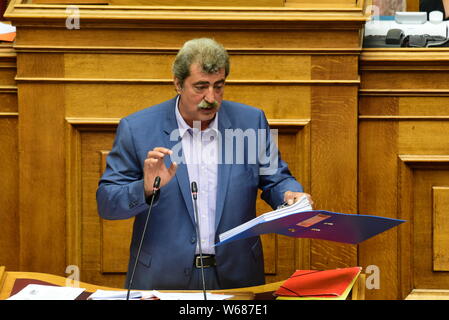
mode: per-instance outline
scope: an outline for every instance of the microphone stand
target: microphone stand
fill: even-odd
[[[144,226],[143,232],[141,238],[136,257],[132,272],[130,277],[130,281],[128,287],[127,293],[126,300],[129,300],[130,292],[132,285],[138,261],[140,256],[141,250],[145,236],[149,219],[151,212],[154,200],[156,196],[156,192],[160,191],[159,190],[160,182],[161,180],[159,176],[157,176],[154,181],[153,188],[153,192],[151,196],[150,206],[148,212]]]
[[[202,281],[204,300],[207,300],[206,291],[206,287],[204,273],[203,256],[202,252],[201,239],[199,225],[198,209],[197,202],[197,195],[198,191],[196,182],[192,182],[191,185],[191,189],[194,202],[194,209],[196,222],[196,226],[198,242],[199,248],[200,262]]]

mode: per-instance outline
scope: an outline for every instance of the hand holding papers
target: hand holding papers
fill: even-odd
[[[218,246],[236,240],[269,233],[275,233],[300,238],[306,238],[319,239],[352,244],[357,244],[380,233],[398,225],[405,221],[403,220],[367,215],[349,214],[338,213],[320,210],[313,210],[305,196],[292,205],[275,210],[261,215],[245,223],[219,235],[220,242],[215,245]]]

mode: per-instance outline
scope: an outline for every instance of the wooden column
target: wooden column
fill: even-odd
[[[0,261],[9,268],[16,270],[19,266],[18,251],[19,253],[19,221],[18,198],[19,194],[18,183],[19,170],[18,165],[18,117],[17,88],[15,80],[16,70],[16,53],[12,47],[12,44],[0,43],[0,149],[2,153],[0,164],[0,215],[1,219],[0,228]]]

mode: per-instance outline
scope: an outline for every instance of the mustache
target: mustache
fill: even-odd
[[[204,100],[203,100],[197,105],[198,109],[206,110],[215,109],[213,108],[218,108],[218,103],[219,102],[215,101],[211,103],[210,103]]]

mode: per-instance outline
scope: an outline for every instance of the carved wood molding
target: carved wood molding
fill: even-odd
[[[173,79],[122,79],[100,78],[66,78],[36,77],[16,77],[16,82],[48,82],[52,83],[59,82],[82,83],[138,83],[161,84],[173,84]],[[249,84],[256,85],[333,85],[331,86],[340,85],[359,85],[361,80],[272,80],[268,79],[260,80],[250,79],[252,80],[226,80],[226,84],[235,85],[245,85]]]
[[[403,162],[408,165],[428,163],[428,164],[437,163],[444,163],[449,164],[449,155],[399,155],[398,158]]]
[[[364,1],[360,1],[361,6],[351,7],[306,7],[301,8],[295,7],[199,7],[143,6],[124,6],[82,5],[78,6],[81,18],[85,21],[90,22],[97,20],[101,23],[105,21],[123,21],[136,20],[152,22],[166,23],[166,26],[173,25],[173,21],[182,24],[196,22],[233,22],[233,28],[238,27],[241,22],[253,22],[252,27],[257,27],[261,24],[273,28],[277,26],[284,26],[290,23],[299,23],[310,26],[320,22],[335,23],[339,24],[344,23],[355,26],[361,26],[369,17],[364,15],[363,8]],[[5,12],[5,17],[11,21],[24,20],[29,24],[34,20],[45,21],[67,19],[66,5],[51,5],[25,4],[25,0],[14,0]],[[44,9],[46,14],[41,14]]]
[[[415,169],[427,170],[436,169],[449,169],[449,155],[417,155],[401,154],[397,156],[398,162],[398,218],[408,221],[398,228],[399,250],[400,271],[399,272],[400,286],[399,286],[401,298],[412,298],[414,293],[414,271],[413,252],[414,248],[413,243],[413,228],[414,212],[413,203],[414,183],[413,178]]]
[[[359,96],[405,96],[410,97],[417,96],[421,97],[422,96],[445,96],[443,97],[449,96],[449,89],[359,89]]]
[[[0,86],[0,93],[6,93],[17,94],[17,87],[15,86]]]
[[[36,45],[16,44],[14,47],[15,52],[49,52],[56,53],[60,52],[81,53],[110,53],[133,54],[144,53],[167,54],[171,54],[175,55],[178,52],[179,48],[161,47],[139,47],[117,46],[74,46],[66,45],[62,46]],[[238,48],[227,48],[227,50],[231,55],[244,54],[257,54],[261,55],[266,54],[275,54],[320,55],[350,55],[359,56],[363,49],[350,47],[344,48],[334,48],[330,47],[318,48],[303,47],[299,48],[281,48],[283,47],[263,48],[240,47]]]
[[[426,62],[433,61],[437,63],[444,63],[449,62],[449,57],[447,53],[447,48],[381,48],[377,49],[365,48],[360,57],[362,66],[368,63],[374,62],[378,63],[382,62],[386,63],[391,61],[396,66],[413,62]]]
[[[0,118],[14,118],[19,116],[19,113],[17,112],[0,112]]]
[[[418,120],[427,121],[444,121],[449,120],[449,116],[405,116],[383,115],[371,115],[369,116],[358,116],[359,120],[370,120],[374,121],[376,120],[385,121],[389,120],[394,121],[420,121]]]
[[[66,122],[78,130],[90,130],[97,127],[101,127],[108,126],[106,127],[116,126],[120,122],[120,118],[75,118],[67,117]],[[283,127],[304,127],[310,124],[310,119],[267,119],[270,126]]]

